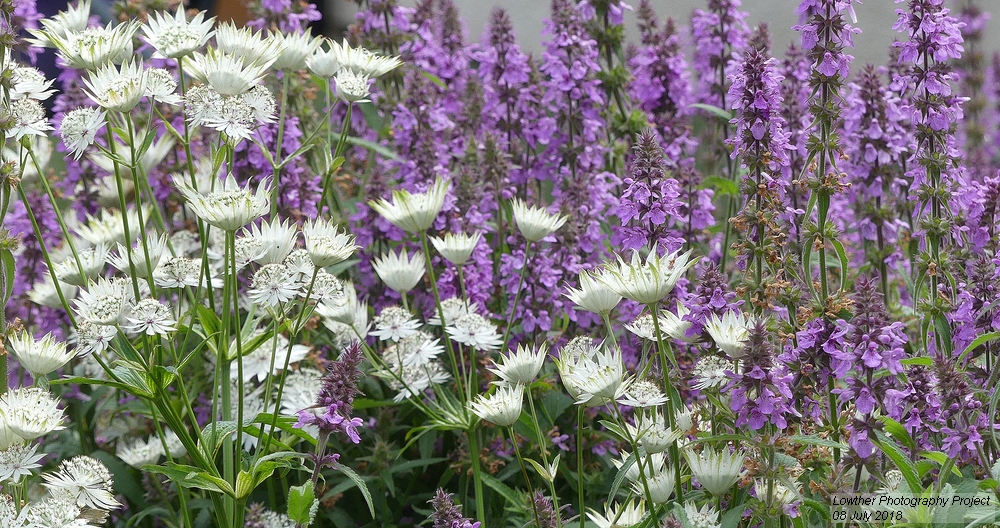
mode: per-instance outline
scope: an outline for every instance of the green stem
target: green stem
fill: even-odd
[[[507,350],[508,346],[508,340],[514,320],[514,316],[520,297],[521,292],[523,285],[531,247],[531,243],[527,241],[525,248],[524,258],[519,276],[518,286],[515,292],[515,297],[513,303],[508,307],[509,315],[503,338],[502,350]]]
[[[473,472],[473,480],[475,495],[476,513],[480,522],[480,528],[487,528],[487,516],[484,503],[482,472],[480,457],[480,451],[478,439],[478,428],[479,422],[477,421],[467,433],[469,438],[471,460]]]
[[[529,492],[529,500],[531,504],[535,520],[535,525],[540,527],[541,523],[535,499],[535,493],[528,474],[526,468],[525,464],[518,445],[514,431],[512,426],[507,428],[514,448],[516,456],[524,479]]]

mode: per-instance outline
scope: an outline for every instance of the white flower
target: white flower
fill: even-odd
[[[127,112],[134,108],[146,93],[147,77],[141,60],[123,63],[120,68],[111,63],[101,67],[84,79],[88,95],[96,104],[108,110],[123,112]]]
[[[269,89],[261,83],[254,86],[248,91],[238,96],[231,96],[225,100],[227,104],[235,98],[241,103],[250,109],[255,120],[259,123],[265,124],[274,122],[276,117],[276,102],[273,95]]]
[[[330,301],[317,306],[317,309],[324,318],[347,325],[353,325],[358,318],[360,306],[356,290],[352,283],[345,281],[342,285],[342,294]]]
[[[330,40],[328,44],[329,49],[339,67],[352,73],[370,78],[376,78],[400,66],[402,62],[396,57],[389,57],[377,55],[362,47],[352,48],[345,39],[342,44],[338,44],[334,41]]]
[[[655,382],[647,379],[643,379],[631,384],[624,396],[618,400],[619,403],[633,407],[644,408],[656,407],[665,404],[669,399]]]
[[[22,477],[30,477],[32,474],[32,469],[43,467],[37,462],[46,456],[46,453],[36,454],[38,444],[17,443],[12,445],[0,452],[0,482],[10,480],[12,484],[16,484],[20,481]]]
[[[375,260],[372,265],[375,272],[389,288],[403,295],[413,289],[422,279],[426,271],[423,252],[415,251],[412,258],[408,257],[406,247],[398,255],[390,252]]]
[[[720,318],[717,314],[713,314],[705,324],[706,329],[719,349],[728,355],[732,360],[737,360],[744,355],[744,348],[749,335],[749,330],[755,323],[753,316],[736,311],[728,311]]]
[[[366,76],[357,74],[349,70],[344,69],[338,72],[335,77],[336,90],[336,94],[338,98],[348,103],[363,102],[367,100],[370,92],[370,79]]]
[[[663,504],[669,502],[670,498],[674,491],[675,477],[670,467],[665,464],[652,473],[652,475],[647,477],[646,484],[648,487],[650,499],[655,504]],[[633,492],[640,496],[644,496],[645,488],[641,482],[633,482]]]
[[[519,384],[500,387],[494,394],[489,396],[479,395],[474,402],[470,402],[469,409],[482,419],[502,427],[509,427],[516,423],[521,414],[524,386]]]
[[[678,279],[691,267],[696,263],[697,259],[690,259],[691,251],[680,255],[678,251],[659,257],[655,251],[650,251],[644,262],[640,260],[638,251],[633,251],[630,263],[626,263],[619,255],[616,263],[607,263],[604,273],[599,276],[599,280],[624,297],[646,305],[655,303],[666,297],[674,287]]]
[[[43,29],[48,33],[60,36],[65,37],[66,33],[72,31],[81,31],[87,28],[89,21],[91,10],[91,0],[82,0],[75,5],[68,5],[67,11],[60,11],[55,15],[50,18],[40,20]]]
[[[158,265],[166,249],[167,239],[165,234],[149,237],[145,242],[140,240],[130,249],[118,243],[116,253],[108,255],[107,260],[110,265],[124,273],[138,277],[143,279],[149,277]]]
[[[225,96],[214,113],[204,115],[204,124],[224,134],[235,143],[251,138],[257,123],[254,108],[245,102],[241,96]]]
[[[53,495],[73,498],[78,507],[107,511],[112,510],[122,505],[114,497],[112,490],[113,481],[110,473],[103,463],[93,457],[80,455],[61,463],[57,472],[50,473],[43,475],[45,485]]]
[[[693,501],[687,501],[684,505],[684,511],[688,521],[688,525],[692,528],[721,528],[721,524],[719,521],[719,514],[712,505],[707,503],[699,509]]]
[[[147,81],[144,96],[155,100],[161,102],[173,105],[178,105],[182,100],[180,96],[175,93],[177,87],[177,83],[173,76],[168,70],[161,68],[150,68],[146,72]]]
[[[692,325],[691,321],[682,319],[689,314],[690,310],[679,301],[677,303],[677,313],[675,314],[667,310],[661,311],[659,321],[662,333],[676,340],[689,342],[694,339],[687,337],[686,332]]]
[[[111,342],[118,333],[117,326],[94,324],[86,320],[80,319],[77,323],[75,330],[75,338],[76,346],[75,351],[78,356],[87,356],[94,353],[102,353],[108,349]]]
[[[300,282],[300,287],[298,296],[303,299],[309,299],[326,303],[336,303],[343,294],[343,283],[333,275],[320,268],[316,273],[315,279],[308,282]]]
[[[60,123],[59,134],[64,144],[70,151],[75,159],[79,160],[85,149],[93,144],[98,132],[104,127],[106,112],[95,107],[81,107],[68,112]]]
[[[304,223],[302,229],[305,240],[306,248],[314,265],[318,267],[325,267],[337,264],[352,256],[361,247],[354,243],[356,239],[353,235],[340,231],[335,223],[328,220],[317,219]]]
[[[12,351],[23,368],[29,372],[35,379],[43,377],[65,365],[76,353],[67,350],[66,342],[57,342],[51,333],[47,334],[40,340],[35,340],[27,331],[9,336]]]
[[[320,46],[323,38],[311,35],[311,30],[307,28],[305,32],[285,33],[279,32],[271,34],[271,38],[282,46],[282,51],[273,66],[277,70],[298,71],[306,68],[306,61]]]
[[[273,59],[246,63],[238,56],[209,48],[205,54],[194,53],[188,65],[191,75],[197,80],[209,85],[221,95],[237,95],[249,91],[253,86],[258,84],[267,72]]]
[[[104,269],[109,250],[107,246],[99,243],[96,247],[87,249],[78,250],[75,257],[71,254],[54,265],[54,270],[58,280],[74,286],[83,286],[91,280],[96,280]]]
[[[285,44],[281,41],[268,37],[248,26],[238,28],[233,22],[224,22],[217,26],[215,36],[216,47],[219,52],[230,54],[239,59],[245,64],[266,64],[265,68],[269,68],[277,59],[283,51]]]
[[[116,456],[129,465],[136,469],[140,469],[144,466],[149,465],[156,464],[163,454],[163,449],[160,440],[154,436],[145,441],[140,438],[127,442],[119,441],[116,450]]]
[[[200,11],[190,22],[186,18],[184,5],[179,5],[172,17],[162,11],[158,11],[147,17],[147,23],[142,26],[145,41],[156,50],[154,57],[176,58],[185,56],[201,48],[214,33],[212,29],[215,18],[205,19],[206,12]]]
[[[74,302],[77,314],[81,318],[93,324],[102,325],[117,325],[121,320],[126,310],[135,296],[129,280],[121,277],[111,279],[103,278],[89,284],[86,289],[81,290],[78,298]]]
[[[720,496],[726,493],[742,476],[745,454],[739,451],[730,453],[727,449],[716,451],[707,448],[699,454],[689,449],[684,449],[684,454],[692,473],[704,489],[716,496]]]
[[[19,140],[23,137],[28,136],[42,136],[46,135],[46,131],[53,130],[47,119],[45,114],[45,110],[36,99],[22,98],[10,102],[9,109],[10,114],[13,119],[13,125],[10,131],[10,136],[15,140]]]
[[[182,288],[186,286],[195,287],[199,286],[199,278],[201,270],[200,259],[195,260],[185,257],[169,257],[159,265],[154,272],[153,276],[155,284],[162,288]]]
[[[171,315],[170,310],[157,299],[147,298],[140,301],[133,306],[126,318],[127,323],[122,326],[123,330],[137,334],[154,335],[164,335],[177,330],[175,321]]]
[[[629,382],[625,377],[626,373],[620,349],[616,347],[608,347],[602,351],[592,350],[593,354],[582,356],[571,375],[574,384],[580,391],[576,404],[589,404],[593,398],[603,403],[616,399],[621,396],[623,391],[628,388]]]
[[[502,363],[494,363],[494,367],[488,369],[510,384],[523,384],[527,385],[534,381],[542,367],[548,351],[547,346],[543,345],[536,349],[526,348],[519,344],[516,352],[502,357]]]
[[[457,266],[462,266],[467,262],[482,236],[481,232],[477,232],[471,235],[461,233],[448,233],[442,238],[434,237],[430,237],[430,240],[437,251],[448,261]]]
[[[297,228],[286,219],[273,218],[270,222],[262,222],[259,226],[253,223],[248,230],[244,231],[245,235],[257,242],[257,250],[252,258],[257,264],[270,264],[281,263],[295,247],[297,239]]]
[[[441,309],[443,313],[445,322],[445,326],[449,326],[459,317],[468,313],[473,313],[477,311],[477,303],[471,303],[458,297],[451,297],[441,301]],[[439,314],[435,311],[434,315],[426,321],[429,325],[442,326]]]
[[[647,478],[660,471],[664,468],[667,459],[663,453],[653,453],[646,455],[640,455],[642,458],[642,471]],[[640,482],[640,472],[639,465],[634,459],[625,470],[624,476],[627,481],[635,483]],[[612,462],[620,472],[632,454],[622,451],[619,458],[613,458]],[[640,492],[639,495],[644,496],[644,493]]]
[[[519,199],[514,199],[511,204],[515,223],[519,231],[529,243],[537,242],[553,233],[566,223],[568,217],[557,214],[548,214],[544,208],[528,206]]]
[[[381,313],[374,318],[373,323],[376,329],[370,333],[383,341],[389,340],[394,341],[398,341],[417,332],[420,327],[420,322],[413,318],[411,313],[398,306],[390,306],[383,309]]]
[[[449,336],[455,341],[481,351],[490,351],[495,350],[504,343],[502,337],[497,331],[496,326],[477,313],[469,313],[458,317],[445,329]]]
[[[70,497],[59,496],[61,497],[48,497],[28,503],[21,511],[14,526],[26,526],[32,528],[97,528],[105,522],[107,516],[98,514],[95,519],[80,518],[83,513]]]
[[[202,125],[211,120],[216,121],[221,114],[223,106],[223,99],[221,95],[210,86],[203,84],[198,84],[189,87],[184,99],[185,109],[185,117],[192,127],[197,127]]]
[[[668,427],[664,418],[660,413],[656,412],[649,415],[641,414],[636,418],[635,424],[626,423],[626,428],[631,436],[642,447],[644,452],[651,454],[664,452],[675,442],[683,437],[683,432]]]
[[[8,53],[6,62],[11,72],[11,80],[10,99],[15,100],[25,98],[35,99],[41,101],[46,100],[56,91],[51,89],[54,80],[46,79],[43,73],[35,68],[24,66],[14,64],[10,62]]]
[[[28,293],[28,297],[33,303],[50,308],[63,308],[62,302],[50,275],[45,273],[41,281],[35,283],[32,288]],[[67,302],[76,296],[77,287],[59,281],[59,287]]]
[[[283,264],[265,264],[254,273],[251,288],[248,292],[248,296],[251,301],[266,308],[270,308],[287,302],[296,297],[300,286],[288,268]]]
[[[319,371],[309,368],[300,368],[299,370],[291,372],[285,377],[285,386],[280,404],[281,408],[281,413],[287,416],[297,416],[299,411],[305,410],[318,416],[323,411],[316,407],[322,384],[321,379],[322,375]]]
[[[586,311],[606,316],[620,303],[622,296],[618,294],[596,278],[600,271],[593,271],[582,270],[579,275],[579,289],[569,287],[564,295],[580,308]]]
[[[234,231],[244,226],[253,220],[267,213],[269,206],[269,190],[267,181],[263,180],[258,185],[256,191],[251,192],[251,187],[241,188],[233,175],[229,174],[224,181],[220,189],[203,194],[181,178],[175,176],[174,182],[196,215],[209,224],[226,231]]]
[[[791,504],[797,500],[796,492],[777,481],[772,481],[772,488],[764,478],[754,478],[754,489],[758,499],[768,507],[783,506]]]
[[[605,514],[603,515],[592,509],[588,508],[587,517],[600,528],[629,528],[639,523],[645,515],[645,509],[643,501],[636,502],[633,500],[624,505],[616,505],[609,502],[605,506]]]
[[[379,376],[387,380],[390,387],[398,391],[394,399],[396,403],[420,394],[434,384],[441,384],[450,380],[450,376],[437,360],[417,368],[405,368],[399,363],[389,362],[389,369],[376,372]]]
[[[62,423],[64,419],[63,411],[58,408],[59,401],[45,390],[37,387],[24,387],[16,389],[9,390],[0,397],[0,416],[12,432],[25,440],[30,441],[54,431],[63,429]]]
[[[139,231],[139,213],[130,207],[124,217],[119,209],[109,210],[103,208],[100,219],[87,214],[87,221],[85,225],[74,224],[74,231],[82,238],[94,246],[104,244],[110,247],[117,243],[126,243],[125,220],[127,221],[131,234]],[[143,220],[150,218],[150,211],[143,206],[142,213]]]
[[[53,30],[31,31],[42,42],[49,43],[58,49],[59,54],[69,66],[77,69],[94,70],[109,64],[118,64],[133,56],[133,38],[139,27],[139,23],[134,20],[113,27],[110,22],[106,27],[96,27],[79,30],[67,29],[62,36]]]
[[[437,178],[428,190],[423,193],[414,194],[404,190],[393,191],[393,199],[391,203],[384,199],[369,202],[370,207],[388,221],[407,232],[413,234],[422,233],[430,228],[443,206],[445,197],[450,186],[450,181]]]
[[[440,340],[425,332],[419,331],[402,339],[397,343],[386,348],[382,354],[387,363],[391,365],[400,365],[405,368],[421,368],[432,363],[445,349],[440,344]]]
[[[576,374],[584,358],[598,353],[598,346],[591,337],[579,336],[571,340],[564,345],[555,361],[563,385],[570,396],[575,401],[580,399],[583,390],[579,383]],[[595,401],[594,405],[600,404]]]
[[[332,78],[340,71],[342,67],[337,57],[337,53],[331,47],[337,46],[335,42],[328,39],[323,40],[327,45],[327,49],[318,48],[314,50],[312,54],[304,60],[306,65],[312,73],[318,76],[326,78]]]
[[[732,362],[717,356],[705,356],[700,359],[694,368],[692,374],[695,381],[693,388],[700,390],[722,387],[730,379],[725,371],[733,371],[734,367]]]

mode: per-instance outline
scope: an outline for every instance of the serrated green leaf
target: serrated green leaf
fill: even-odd
[[[373,519],[375,518],[375,509],[371,494],[367,486],[367,485],[355,471],[349,467],[338,463],[334,463],[334,468],[342,472],[355,483],[362,493],[367,503]]]
[[[957,360],[960,364],[964,360],[967,355],[977,348],[987,343],[1000,338],[1000,332],[991,332],[978,336],[973,342],[968,345],[960,355]]]
[[[311,483],[307,483],[300,486],[294,486],[289,489],[288,497],[287,514],[290,520],[298,525],[307,526],[309,523],[310,511],[316,498],[314,489]]]
[[[887,436],[881,431],[876,431],[877,438],[873,439],[875,445],[895,463],[897,469],[902,473],[904,478],[911,493],[917,493],[921,492],[923,488],[920,482],[917,471],[909,459],[903,452],[900,446],[893,440]]]

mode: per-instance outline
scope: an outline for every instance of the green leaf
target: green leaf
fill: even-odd
[[[142,467],[144,471],[165,475],[180,486],[191,489],[200,489],[224,494],[235,499],[236,495],[229,483],[196,467],[170,462],[166,462],[163,466],[149,465]]]
[[[155,396],[156,392],[154,388],[155,384],[148,374],[142,370],[140,366],[134,365],[129,362],[121,361],[119,365],[111,369],[113,375],[119,382],[125,386],[125,390],[131,394],[142,398],[151,399]]]
[[[912,451],[916,449],[916,444],[904,426],[898,422],[887,417],[883,416],[880,419],[883,424],[883,427],[886,433],[899,442],[905,447]]]
[[[910,366],[914,365],[919,366],[930,367],[934,364],[930,357],[913,357],[911,358],[906,358],[901,360],[901,364],[905,366]]]
[[[367,503],[373,519],[375,518],[375,510],[372,497],[366,483],[362,480],[360,476],[349,467],[338,463],[334,463],[334,468],[339,470],[349,477],[358,487],[362,493]]]
[[[704,178],[701,187],[706,188],[714,189],[717,195],[722,195],[734,196],[740,194],[739,187],[737,183],[729,179],[718,176],[711,176]]]
[[[2,288],[4,305],[6,305],[6,301],[9,300],[12,294],[15,282],[15,277],[16,263],[12,253],[8,248],[3,248],[0,252],[0,269],[2,269],[2,277],[3,281]]]
[[[517,493],[511,488],[495,477],[485,473],[481,475],[483,483],[498,493],[507,501],[509,505],[517,507],[521,506],[522,502]]]
[[[316,499],[314,489],[311,483],[307,483],[300,486],[290,487],[288,496],[287,513],[290,520],[298,525],[305,526],[309,526],[310,516],[310,512]]]
[[[729,510],[722,516],[721,523],[721,528],[737,528],[742,518],[742,516],[748,505],[747,503],[743,503]]]
[[[937,451],[925,451],[918,454],[922,457],[937,463],[938,465],[943,467],[948,462],[949,458],[945,453]],[[960,470],[952,464],[951,472],[961,479],[963,476]]]
[[[849,450],[849,446],[845,444],[822,438],[816,436],[797,435],[787,438],[790,442],[799,444],[812,445],[844,450]]]
[[[960,364],[964,360],[967,355],[977,348],[987,343],[1000,338],[1000,332],[989,332],[978,337],[971,343],[970,343],[960,355],[957,360]]]
[[[700,103],[694,103],[689,105],[689,107],[703,110],[723,120],[727,123],[734,118],[733,113],[717,106]]]
[[[205,455],[205,458],[210,460],[215,458],[223,439],[228,437],[235,433],[237,429],[236,421],[231,420],[229,421],[218,421],[207,424],[202,431],[202,440],[206,445],[199,443],[199,447]]]
[[[911,493],[919,493],[923,488],[920,482],[916,469],[897,443],[880,431],[876,431],[877,439],[874,440],[875,445],[895,463],[897,469],[902,473]]]
[[[626,474],[631,467],[637,463],[636,454],[634,453],[630,453],[628,458],[624,461],[615,478],[608,496],[608,501],[609,503],[613,502],[626,476]]]
[[[420,70],[420,74],[442,89],[447,89],[447,86],[443,80],[439,77],[429,72],[424,70]]]

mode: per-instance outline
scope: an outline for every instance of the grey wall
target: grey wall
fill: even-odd
[[[477,41],[495,5],[505,8],[512,18],[519,41],[529,51],[541,50],[543,20],[549,16],[549,0],[453,0],[459,8],[467,25],[469,37]],[[882,64],[887,60],[887,48],[895,38],[906,38],[891,29],[896,20],[895,9],[906,8],[906,3],[897,4],[892,0],[864,0],[864,4],[856,4],[855,10],[862,33],[855,36],[855,49],[851,53],[856,56],[854,69],[869,62]],[[750,14],[748,21],[753,28],[760,22],[766,22],[771,32],[776,54],[785,50],[790,42],[799,42],[799,35],[790,28],[798,22],[795,12],[799,2],[795,0],[744,0],[742,8]],[[705,7],[706,0],[652,0],[660,19],[671,16],[680,24],[687,26],[693,9]],[[990,52],[1000,50],[1000,0],[976,0],[981,9],[996,14],[988,24],[983,47]],[[356,11],[356,5],[342,0],[326,0],[336,3],[338,23],[349,22]],[[634,13],[626,13],[625,23],[633,39],[637,38]],[[625,0],[636,8],[639,0]],[[413,0],[401,0],[404,5],[414,5]],[[960,2],[950,2],[956,6]]]

